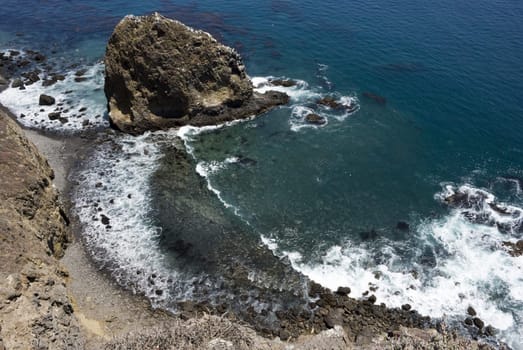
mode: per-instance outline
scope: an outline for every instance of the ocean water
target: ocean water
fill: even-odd
[[[190,129],[133,138],[115,135],[113,142],[125,156],[118,160],[104,145],[95,149],[77,189],[77,211],[84,223],[86,240],[94,255],[120,282],[148,295],[160,306],[169,299],[191,298],[191,275],[181,270],[163,244],[177,234],[174,222],[161,209],[173,204],[169,182],[168,144],[181,137],[202,183],[212,195],[213,210],[221,210],[249,235],[248,245],[258,242],[301,272],[330,289],[349,285],[355,298],[372,288],[379,301],[395,307],[408,303],[422,313],[461,324],[470,305],[484,321],[498,329],[498,337],[516,349],[523,349],[523,257],[510,257],[502,242],[522,240],[523,180],[523,3],[516,1],[440,2],[374,1],[345,2],[325,1],[148,1],[43,1],[5,0],[0,9],[0,50],[41,50],[56,70],[67,78],[48,89],[37,83],[24,90],[8,89],[0,94],[0,102],[10,108],[26,126],[68,133],[81,132],[85,126],[107,128],[101,61],[107,39],[117,21],[126,14],[138,15],[157,11],[208,31],[241,53],[253,82],[259,90],[270,88],[269,77],[295,79],[297,87],[281,88],[291,96],[291,103],[256,119],[217,128]],[[43,90],[70,106],[69,122],[50,121],[36,102]],[[122,192],[128,193],[106,210],[113,230],[105,230],[87,197],[105,204]],[[318,99],[327,96],[358,107],[353,113],[342,113],[315,104]],[[443,199],[458,191],[474,198],[474,205],[448,206]],[[305,124],[304,116],[312,111],[326,118],[327,123],[322,127]],[[74,72],[82,67],[88,69],[86,82],[74,82]],[[205,253],[204,238],[196,235],[190,245]],[[153,289],[144,276],[164,271]],[[209,278],[210,270],[194,272],[194,278]],[[386,103],[368,97],[369,93],[383,97]],[[168,287],[183,279],[183,286]],[[100,180],[105,188],[93,186]],[[81,107],[88,109],[79,117]],[[235,256],[233,250],[222,254]]]

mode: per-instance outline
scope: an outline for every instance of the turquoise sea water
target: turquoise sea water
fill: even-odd
[[[357,296],[376,284],[378,299],[394,307],[407,302],[428,315],[463,320],[467,306],[473,305],[482,319],[500,330],[500,338],[519,350],[523,341],[523,257],[510,257],[501,244],[523,238],[521,223],[523,164],[523,3],[516,1],[416,1],[268,1],[262,2],[240,1],[24,1],[4,0],[0,10],[0,49],[39,49],[67,73],[71,63],[93,67],[94,87],[77,89],[81,104],[93,109],[105,107],[96,63],[102,58],[106,41],[118,19],[127,14],[143,14],[157,11],[208,31],[243,54],[250,77],[283,77],[303,81],[299,88],[286,89],[292,97],[290,104],[261,118],[214,131],[192,131],[185,135],[200,173],[231,212],[241,216],[278,256],[288,256],[294,267],[330,288],[348,284]],[[314,101],[325,95],[357,101],[360,110],[347,116],[316,106]],[[474,208],[448,208],[439,198],[458,189],[484,199]],[[31,100],[22,104],[17,91],[7,91],[0,97],[0,101],[15,110],[31,107]],[[321,112],[329,122],[323,127],[308,127],[301,118],[306,110]],[[507,217],[492,209],[493,197],[511,210]],[[366,91],[386,98],[385,105],[365,97]],[[408,231],[396,228],[399,220],[409,223]],[[489,220],[470,220],[470,213]],[[512,229],[497,229],[508,222]]]

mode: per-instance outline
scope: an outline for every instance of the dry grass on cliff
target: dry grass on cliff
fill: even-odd
[[[494,348],[486,344],[481,344],[477,342],[457,335],[456,332],[448,330],[446,324],[443,322],[439,324],[439,332],[434,331],[436,330],[421,331],[417,329],[410,329],[402,328],[397,337],[394,337],[386,340],[386,346],[380,347],[380,349],[395,350],[493,350]],[[506,350],[502,345],[498,350]]]
[[[148,330],[135,333],[131,333],[124,337],[115,339],[106,344],[104,349],[109,350],[202,350],[253,350],[288,349],[285,342],[272,342],[266,339],[261,342],[253,330],[226,319],[213,316],[206,316],[200,319],[192,319],[188,321],[176,320],[160,329]],[[494,348],[456,335],[454,332],[448,332],[444,326],[439,333],[434,330],[423,330],[403,327],[391,338],[385,337],[365,345],[357,345],[348,341],[346,337],[340,337],[333,342],[332,336],[327,335],[302,339],[293,345],[292,350],[320,350],[325,349],[350,350],[490,350]],[[501,345],[500,350],[507,350]]]
[[[106,344],[104,348],[107,350],[135,350],[154,349],[169,350],[173,349],[180,350],[214,349],[228,349],[249,350],[253,349],[253,340],[254,332],[227,319],[211,316],[207,316],[200,319],[193,319],[188,321],[174,320],[160,329],[152,329],[137,333],[131,333],[121,338],[115,339]]]

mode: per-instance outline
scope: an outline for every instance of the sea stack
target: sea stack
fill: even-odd
[[[188,124],[199,126],[216,124],[262,113],[275,106],[287,103],[289,97],[281,92],[270,91],[264,94],[254,92],[240,55],[233,49],[218,42],[209,33],[191,28],[178,21],[154,13],[147,16],[126,16],[116,27],[108,42],[105,57],[105,94],[107,98],[111,124],[118,129],[131,134],[139,134],[149,130],[165,129]]]

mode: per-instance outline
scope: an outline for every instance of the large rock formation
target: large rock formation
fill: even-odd
[[[0,109],[0,340],[0,349],[4,346],[8,349],[68,349],[81,346],[82,342],[79,327],[73,313],[73,308],[67,294],[65,283],[67,273],[59,264],[56,258],[61,256],[67,239],[67,220],[58,200],[57,192],[51,183],[53,171],[32,143],[28,141],[20,127],[15,123]]]
[[[108,43],[105,58],[106,73],[105,80],[105,89],[112,125],[121,130],[130,133],[139,133],[153,129],[161,129],[188,124],[195,125],[208,125],[251,116],[288,101],[288,97],[284,94],[272,91],[265,94],[254,93],[240,56],[235,50],[219,43],[208,33],[193,29],[177,21],[155,14],[140,17],[126,16],[116,27]]]

